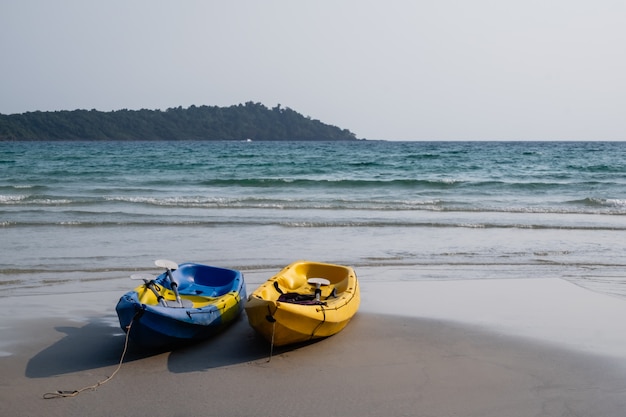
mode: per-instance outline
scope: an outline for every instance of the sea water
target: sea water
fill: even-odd
[[[374,141],[330,142],[145,142],[0,142],[0,286],[3,295],[79,287],[85,281],[104,286],[130,271],[154,271],[154,259],[197,262],[239,269],[275,271],[296,260],[304,259],[352,265],[356,270],[383,267],[397,279],[421,280],[559,277],[597,291],[626,298],[626,142],[394,142]],[[386,274],[364,274],[360,279],[385,281]]]

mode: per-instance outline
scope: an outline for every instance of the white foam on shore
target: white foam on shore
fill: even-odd
[[[445,320],[479,326],[507,335],[526,337],[580,351],[626,358],[626,300],[593,292],[557,278],[540,279],[507,279],[401,282],[397,281],[371,282],[366,280],[361,283],[362,311],[378,313]]]

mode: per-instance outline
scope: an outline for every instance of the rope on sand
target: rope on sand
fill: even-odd
[[[123,351],[119,363],[117,367],[111,375],[104,380],[100,381],[93,385],[84,387],[80,389],[71,391],[64,390],[64,391],[49,392],[44,394],[43,397],[45,399],[50,399],[70,397],[74,397],[85,391],[89,390],[94,391],[100,386],[106,383],[112,379],[118,372],[121,368],[123,361],[127,351],[129,339],[130,329],[132,325],[133,321],[131,321],[127,328],[125,342]]]
[[[267,362],[270,362],[272,358],[273,354],[274,344],[274,340],[276,323],[275,319],[272,323],[272,333],[270,349],[270,354],[268,359]]]

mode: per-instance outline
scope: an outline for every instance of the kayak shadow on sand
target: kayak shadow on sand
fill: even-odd
[[[55,327],[56,331],[65,334],[61,339],[36,354],[28,361],[24,375],[29,378],[43,378],[118,365],[124,349],[125,335],[119,327],[112,324],[118,320],[112,316],[91,319],[87,324],[74,327],[70,325]],[[127,363],[149,358],[163,354],[168,354],[168,369],[174,373],[181,373],[199,371],[269,358],[270,352],[270,344],[255,333],[249,325],[244,312],[234,323],[215,336],[205,341],[170,349],[151,350],[143,348],[130,341],[123,362]],[[298,346],[273,349],[275,355],[298,348]]]
[[[114,317],[104,317],[91,320],[85,325],[75,327],[71,326],[60,326],[55,328],[58,332],[66,334],[63,338],[38,353],[28,361],[25,372],[25,376],[31,378],[42,378],[111,366],[118,364],[124,348],[125,336],[121,329],[112,325]],[[154,352],[143,352],[130,345],[123,362],[129,362],[158,354]]]
[[[269,359],[271,351],[270,343],[257,334],[249,325],[244,312],[232,325],[216,336],[203,342],[186,346],[172,351],[168,358],[168,369],[174,373],[184,373],[210,369]],[[276,355],[300,348],[302,344],[282,347],[274,347],[272,354]]]

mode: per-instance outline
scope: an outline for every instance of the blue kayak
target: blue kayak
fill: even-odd
[[[164,266],[166,271],[157,277],[147,274],[136,274],[131,278],[143,280],[143,284],[123,295],[116,306],[116,310],[122,330],[129,332],[130,340],[144,347],[151,348],[174,347],[181,344],[203,340],[211,337],[236,320],[242,312],[246,298],[246,292],[243,274],[239,271],[194,263],[176,264],[170,261],[156,261],[158,266]]]

